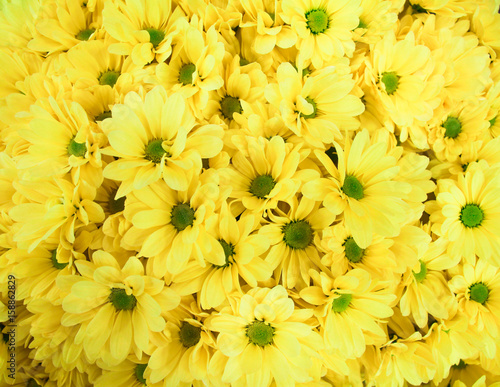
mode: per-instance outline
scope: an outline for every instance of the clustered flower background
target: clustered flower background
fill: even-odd
[[[0,318],[0,385],[31,386],[152,386],[157,387],[242,386],[500,386],[500,137],[500,20],[498,0],[60,0],[3,0],[0,4]],[[8,275],[16,276],[16,379],[8,372]]]

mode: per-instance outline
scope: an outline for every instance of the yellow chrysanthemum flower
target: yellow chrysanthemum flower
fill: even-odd
[[[438,121],[440,117],[435,117],[434,121],[429,131],[428,141],[437,158],[443,161],[455,161],[470,143],[485,137],[486,132],[490,125],[486,117],[488,106],[485,102],[463,102],[451,109]]]
[[[62,244],[64,249],[71,250],[75,239],[75,231],[81,227],[94,223],[98,223],[104,221],[104,214],[102,208],[93,201],[95,194],[94,190],[86,185],[75,186],[67,180],[59,179],[52,181],[18,183],[17,188],[29,201],[18,204],[9,211],[9,215],[17,224],[15,229],[14,240],[20,249],[24,249],[31,253],[43,240]]]
[[[313,311],[296,309],[292,300],[288,296],[286,289],[281,286],[270,288],[253,288],[230,306],[223,308],[220,312],[209,317],[204,324],[211,330],[220,332],[217,338],[217,350],[213,356],[209,368],[211,374],[222,376],[222,382],[237,385],[269,386],[273,379],[277,385],[292,386],[298,382],[306,382],[313,379],[307,374],[313,362],[308,349],[319,350],[323,344],[320,337],[306,322]]]
[[[270,224],[263,226],[258,233],[265,236],[270,240],[271,248],[265,259],[274,271],[276,281],[281,282],[285,288],[295,288],[300,289],[307,287],[310,281],[309,268],[322,268],[317,244],[322,231],[333,223],[336,216],[325,208],[320,208],[320,203],[303,197],[299,200],[294,196],[289,202],[288,211],[283,211],[279,207],[267,214],[270,220]]]
[[[198,21],[194,17],[190,25],[183,18],[178,27],[183,31],[175,38],[176,45],[169,63],[160,63],[156,68],[156,75],[160,84],[171,92],[179,92],[184,96],[197,116],[201,115],[209,100],[209,92],[223,87],[222,69],[220,65],[224,57],[224,46],[222,42],[218,41],[219,35],[213,26],[206,33],[197,28]]]
[[[169,187],[176,190],[185,191],[189,185],[186,170],[200,171],[201,167],[201,158],[215,157],[222,148],[222,128],[215,125],[198,126],[182,95],[178,93],[168,96],[165,88],[157,87],[145,95],[144,101],[136,92],[127,93],[123,104],[117,104],[113,106],[111,119],[105,120],[102,124],[111,146],[107,153],[120,158],[106,166],[103,173],[106,178],[121,181],[116,197],[117,199],[131,192],[142,188],[162,178]]]
[[[240,283],[241,279],[252,287],[256,287],[258,281],[264,281],[270,278],[272,273],[272,268],[270,264],[262,259],[262,255],[269,249],[269,241],[265,236],[253,233],[260,217],[252,214],[242,215],[238,221],[230,212],[228,205],[223,205],[219,214],[212,215],[206,222],[205,226],[209,234],[213,235],[220,243],[224,251],[225,263],[220,265],[209,264],[202,268],[197,261],[191,261],[183,271],[172,278],[172,288],[182,296],[198,293],[197,298],[202,308],[207,309],[218,307],[235,291],[242,293]]]
[[[69,172],[74,184],[78,184],[81,179],[96,188],[102,181],[102,172],[101,149],[106,143],[106,138],[94,123],[90,121],[86,112],[78,103],[67,100],[58,101],[50,96],[45,107],[31,105],[31,116],[25,127],[17,132],[24,143],[24,151],[17,153],[14,158],[17,166],[25,180],[38,180],[52,177],[61,178]]]
[[[169,319],[164,330],[152,338],[152,343],[155,347],[153,351],[144,375],[146,381],[166,387],[174,386],[185,387],[208,385],[210,379],[208,376],[210,360],[214,351],[215,343],[214,334],[205,326],[204,321],[208,314],[202,312],[193,305],[192,297],[185,300],[186,310],[177,309]]]
[[[125,218],[134,225],[124,234],[122,245],[130,246],[139,251],[141,256],[150,257],[150,263],[156,276],[161,277],[167,273],[178,274],[184,270],[190,258],[195,258],[199,266],[204,266],[208,263],[221,266],[225,264],[225,254],[222,246],[215,237],[207,232],[205,225],[206,219],[216,210],[220,207],[222,201],[226,199],[228,194],[227,189],[219,189],[217,173],[212,168],[199,176],[191,172],[188,188],[184,191],[175,191],[170,188],[162,181],[150,185],[127,196],[127,204],[125,208]]]
[[[291,47],[297,42],[297,36],[289,25],[283,23],[282,16],[282,3],[266,0],[260,0],[254,1],[246,0],[242,0],[241,5],[244,11],[242,22],[240,25],[241,28],[251,28],[253,37],[255,35],[255,50],[258,54],[263,55],[269,54],[273,50],[275,46],[286,49]]]
[[[366,346],[373,344],[380,345],[386,341],[386,334],[380,325],[385,319],[391,316],[393,312],[390,306],[397,297],[393,294],[389,293],[385,287],[383,282],[379,283],[373,280],[367,272],[361,269],[353,269],[345,275],[334,278],[330,276],[324,271],[320,273],[310,269],[310,274],[316,284],[300,291],[300,297],[309,303],[316,306],[314,312],[321,325],[321,332],[324,338],[326,348],[332,348],[338,350],[345,358],[354,357],[359,357],[364,353]]]
[[[448,242],[442,238],[430,243],[428,249],[425,254],[421,256],[416,268],[408,272],[400,285],[406,286],[400,300],[400,308],[402,316],[407,316],[411,314],[417,325],[422,328],[427,325],[429,314],[436,319],[447,319],[451,310],[455,307],[455,298],[448,286],[443,271],[458,264],[459,260],[455,259],[454,261],[446,255],[446,251]]]
[[[382,142],[371,143],[368,131],[365,129],[356,135],[351,145],[348,139],[344,150],[339,144],[335,144],[338,157],[338,169],[326,154],[316,151],[315,155],[328,172],[328,178],[317,179],[304,184],[303,193],[306,197],[323,202],[324,206],[334,214],[343,214],[347,227],[351,230],[353,238],[359,247],[366,248],[371,242],[375,230],[380,236],[397,236],[406,218],[410,207],[404,200],[412,187],[408,183],[395,180],[399,170],[396,158],[387,152],[387,145]]]
[[[110,86],[117,96],[126,94],[131,91],[138,91],[141,84],[144,80],[151,72],[139,65],[134,64],[130,57],[125,58],[119,55],[109,53],[108,49],[110,45],[111,40],[99,41],[93,41],[85,42],[71,49],[65,54],[59,56],[57,60],[57,65],[64,69],[69,79],[76,89],[91,90],[99,86]]]
[[[49,55],[67,50],[83,41],[93,38],[96,34],[96,30],[100,29],[102,21],[101,16],[99,12],[92,12],[85,7],[84,0],[58,0],[54,1],[45,2],[43,9],[43,17],[37,19],[35,23],[36,33],[28,44],[29,49],[42,53],[46,53]]]
[[[477,7],[473,15],[471,28],[478,37],[482,44],[487,47],[493,59],[497,58],[500,52],[500,41],[499,37],[500,29],[500,16],[498,13],[498,3],[496,6],[492,4],[487,7]]]
[[[456,294],[460,310],[469,318],[469,324],[475,328],[475,332],[484,334],[486,333],[498,341],[499,333],[500,300],[499,296],[500,274],[498,268],[490,265],[480,258],[474,266],[467,263],[463,265],[463,274],[454,276],[450,281],[449,285],[451,290]]]
[[[355,46],[351,33],[359,24],[359,17],[362,10],[360,4],[362,0],[342,0],[334,3],[320,0],[283,0],[281,4],[283,11],[281,16],[286,23],[292,26],[292,30],[298,35],[296,46],[304,60],[310,59],[315,69],[320,69],[334,57],[352,56]]]
[[[434,74],[435,66],[429,49],[425,46],[416,44],[414,33],[410,31],[403,40],[397,41],[394,32],[387,33],[370,51],[370,56],[366,63],[366,69],[364,73],[364,82],[368,88],[376,89],[376,98],[388,113],[397,126],[411,126],[417,120],[425,122],[432,118],[434,109],[438,106],[440,101],[438,96],[443,86],[444,80],[442,75]]]
[[[267,77],[258,65],[252,66],[241,66],[239,54],[232,57],[226,54],[222,69],[222,74],[224,81],[224,85],[212,93],[208,102],[207,107],[203,113],[204,118],[212,123],[215,116],[219,118],[216,122],[225,122],[231,128],[238,127],[237,121],[240,115],[249,110],[249,106],[255,102],[261,100],[267,83]]]
[[[244,146],[232,157],[232,165],[220,173],[224,184],[233,187],[229,197],[235,199],[233,211],[243,212],[245,210],[256,213],[261,213],[267,209],[276,208],[279,201],[288,201],[299,189],[304,181],[313,180],[318,176],[318,172],[310,169],[299,169],[299,164],[307,158],[309,151],[285,142],[281,137],[275,136],[268,140],[264,138],[253,138],[247,136]]]
[[[109,48],[110,52],[119,55],[130,55],[134,63],[138,65],[145,65],[156,59],[158,63],[164,62],[172,54],[172,40],[176,33],[175,23],[184,16],[184,12],[171,0],[154,0],[150,1],[140,0],[127,0],[122,2],[107,1],[102,13],[103,21],[103,26],[107,33],[119,42],[112,44]]]
[[[352,94],[354,83],[350,74],[344,73],[345,67],[341,62],[337,67],[329,67],[313,72],[307,77],[302,77],[302,69],[296,69],[291,63],[285,62],[279,66],[276,76],[276,83],[269,84],[265,90],[265,97],[273,105],[278,108],[285,123],[297,136],[302,137],[314,147],[321,148],[335,141],[340,141],[343,136],[340,130],[356,130],[360,124],[354,117],[362,113],[364,109],[364,105],[358,97]]]
[[[31,75],[43,71],[44,63],[40,56],[30,52],[20,51],[14,51],[11,49],[0,49],[0,73],[2,76],[0,79],[0,97],[3,98],[11,94],[22,92],[26,93],[25,80]]]
[[[62,302],[65,313],[60,321],[63,326],[81,325],[77,341],[82,343],[88,359],[95,362],[99,357],[109,365],[116,365],[125,360],[128,355],[133,353],[140,359],[143,352],[147,351],[151,334],[165,328],[165,320],[161,314],[176,307],[180,301],[180,297],[160,280],[151,276],[145,276],[143,263],[137,257],[130,257],[122,268],[116,259],[110,254],[101,250],[93,253],[92,262],[78,260],[74,262],[81,276],[58,276],[57,283],[62,291],[67,293]]]
[[[500,223],[496,220],[500,213],[500,204],[496,193],[500,185],[500,175],[497,167],[489,167],[485,161],[481,161],[469,165],[465,173],[458,176],[458,181],[445,179],[438,181],[437,200],[428,202],[426,211],[431,215],[432,231],[450,241],[447,253],[452,257],[460,256],[470,263],[475,262],[475,255],[495,265],[500,265]]]

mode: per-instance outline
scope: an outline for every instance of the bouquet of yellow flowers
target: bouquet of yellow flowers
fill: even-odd
[[[500,0],[0,0],[0,331],[0,386],[95,387],[307,387],[500,386],[500,118]]]

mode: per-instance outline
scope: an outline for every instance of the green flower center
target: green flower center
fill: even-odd
[[[55,269],[60,270],[64,269],[68,264],[69,263],[60,263],[58,262],[56,257],[57,251],[55,250],[53,250],[51,254],[51,258],[52,264]]]
[[[489,120],[490,126],[491,127],[495,125],[497,118],[497,117],[492,118],[494,119]]]
[[[147,364],[137,364],[135,368],[135,375],[137,380],[141,383],[145,385],[146,385],[146,380],[144,377],[144,373],[147,366]]]
[[[84,157],[87,151],[87,148],[85,143],[78,143],[73,140],[75,139],[71,139],[69,144],[67,148],[68,154],[77,157]]]
[[[315,35],[326,32],[325,31],[329,28],[329,24],[330,20],[326,11],[322,9],[315,9],[308,11],[305,15],[307,22],[307,26],[311,33]]]
[[[201,327],[192,325],[184,321],[181,327],[179,332],[180,340],[184,347],[188,348],[193,346],[197,344],[200,340],[201,336]]]
[[[246,59],[242,57],[240,57],[240,61],[239,63],[241,67],[248,65],[251,62]]]
[[[352,176],[346,176],[344,183],[341,189],[347,196],[357,200],[361,200],[364,196],[363,186],[362,185],[356,177],[351,175]]]
[[[470,296],[470,300],[471,299],[479,303],[484,304],[487,300],[489,296],[489,292],[488,288],[485,284],[481,283],[475,283],[469,287]]]
[[[195,219],[195,212],[188,204],[184,203],[179,203],[172,208],[171,215],[171,222],[178,232],[182,231],[189,226],[192,226]]]
[[[145,154],[144,158],[156,164],[160,163],[164,154],[167,157],[171,157],[170,153],[165,150],[162,146],[164,140],[160,138],[161,139],[154,139],[149,141],[145,148]]]
[[[330,147],[325,153],[330,159],[337,168],[338,166],[338,155],[336,150],[335,147]]]
[[[95,29],[85,29],[81,31],[76,35],[76,37],[77,39],[83,41],[87,41],[90,37],[95,31]]]
[[[149,33],[150,41],[155,49],[163,40],[165,36],[165,34],[163,31],[151,28],[147,29],[144,29]]]
[[[269,175],[260,175],[255,178],[251,183],[249,190],[249,192],[260,199],[264,199],[272,190],[275,187],[276,183],[273,178]]]
[[[104,111],[104,112],[95,117],[95,121],[103,121],[105,119],[113,117],[111,111]]]
[[[399,76],[394,72],[383,72],[382,75],[381,80],[385,87],[385,90],[388,95],[391,95],[397,90],[399,82]]]
[[[228,266],[232,263],[230,260],[230,256],[231,258],[234,254],[234,247],[231,243],[227,243],[227,242],[223,240],[219,240],[219,242],[223,248],[223,249],[225,256],[225,264],[223,265],[217,266],[219,265],[213,265],[219,268],[223,268]]]
[[[306,97],[305,100],[310,103],[313,107],[313,111],[311,114],[307,115],[301,115],[306,119],[315,118],[317,113],[317,106],[315,102],[312,98],[308,97]]]
[[[273,343],[274,329],[271,325],[262,321],[257,320],[247,326],[246,331],[246,335],[249,339],[250,343],[263,347]]]
[[[38,384],[36,380],[32,378],[28,380],[27,387],[41,387],[40,384]]]
[[[108,70],[100,75],[99,80],[99,84],[102,85],[109,85],[110,87],[114,87],[120,75],[120,73],[116,71]]]
[[[108,203],[108,207],[110,214],[115,214],[124,210],[126,196],[124,196],[120,198],[115,200],[117,189],[116,189],[114,190],[113,190],[109,197]]]
[[[196,70],[196,66],[194,64],[190,63],[182,66],[179,73],[179,82],[183,84],[184,85],[192,84],[193,78],[193,74]]]
[[[464,369],[467,365],[461,358],[459,362],[459,363],[452,366],[453,368],[458,369]]]
[[[420,271],[417,273],[413,271],[413,275],[417,282],[417,283],[421,283],[426,277],[427,271],[426,265],[421,259],[420,262]]]
[[[290,247],[294,249],[304,249],[312,243],[314,233],[312,228],[308,222],[303,220],[299,220],[297,221],[293,221],[285,225],[282,230],[283,234],[283,241]]]
[[[360,248],[356,243],[352,237],[348,237],[345,241],[343,245],[344,245],[346,258],[352,263],[356,263],[360,262],[364,255],[364,253],[365,249]]]
[[[241,114],[243,110],[240,102],[239,99],[231,96],[227,96],[222,99],[220,103],[221,107],[221,111],[223,115],[226,119],[233,119],[233,114],[235,113],[239,113]]]
[[[137,302],[135,295],[127,295],[125,289],[119,288],[112,288],[110,293],[109,300],[117,310],[132,310],[136,306]]]
[[[441,126],[445,128],[445,132],[444,137],[455,139],[460,133],[461,131],[461,124],[457,117],[448,117],[444,123]]]
[[[484,216],[483,212],[479,206],[475,204],[466,204],[462,209],[460,215],[460,220],[465,227],[472,228],[479,226],[482,222]]]
[[[346,311],[349,306],[351,302],[352,298],[352,294],[341,294],[338,298],[334,299],[332,305],[332,311],[336,313],[340,313]]]

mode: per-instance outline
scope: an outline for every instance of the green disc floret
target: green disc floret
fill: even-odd
[[[311,226],[307,221],[303,220],[297,220],[289,223],[284,226],[282,230],[283,234],[283,240],[287,246],[293,249],[304,249],[312,243],[313,237],[314,232]]]
[[[237,113],[241,114],[243,110],[240,102],[239,99],[231,96],[225,96],[221,101],[220,103],[221,107],[221,111],[223,115],[226,119],[233,119],[233,113]]]
[[[469,287],[470,297],[470,299],[479,303],[484,304],[487,300],[489,296],[489,290],[487,286],[485,284],[481,283],[475,283]]]
[[[322,9],[315,9],[308,11],[305,15],[307,21],[306,23],[308,28],[312,34],[316,35],[325,32],[329,27],[330,20],[328,15],[326,11]]]
[[[250,185],[249,192],[253,195],[263,200],[272,190],[276,184],[275,180],[273,179],[271,175],[261,175],[253,179]]]
[[[189,226],[193,225],[195,218],[195,211],[186,203],[179,203],[172,208],[171,215],[171,224],[175,227],[177,231],[182,231]]]
[[[347,196],[352,198],[358,200],[362,199],[364,196],[364,192],[363,187],[359,180],[354,176],[350,175],[351,176],[346,176],[344,183],[341,189]]]
[[[418,4],[411,4],[412,10],[413,8],[414,13],[427,13],[428,11],[420,5]]]
[[[452,366],[453,368],[458,369],[464,369],[467,365],[461,358],[459,362],[459,363]]]
[[[251,62],[246,59],[242,57],[240,57],[240,61],[239,63],[241,67],[248,65]]]
[[[491,127],[495,125],[497,118],[498,117],[496,117],[492,118],[490,121],[489,119],[490,127]]]
[[[200,341],[201,335],[201,327],[192,325],[184,321],[179,331],[179,335],[182,345],[187,348],[191,347],[195,345]]]
[[[110,293],[109,300],[117,310],[130,310],[134,309],[137,303],[136,297],[133,295],[128,295],[125,289],[119,288],[112,288]]]
[[[358,26],[355,28],[361,28],[366,29],[368,27],[367,24],[360,19]]]
[[[161,139],[154,139],[149,141],[145,148],[145,154],[144,158],[156,164],[160,163],[163,156],[170,157],[170,154],[163,148],[162,144],[164,140],[160,138]]]
[[[102,85],[109,85],[110,87],[114,87],[120,75],[121,74],[117,71],[109,70],[107,71],[102,73],[99,78],[99,84]]]
[[[470,228],[478,227],[482,222],[484,216],[483,212],[479,206],[475,204],[466,204],[462,209],[460,215],[460,220],[465,227]]]
[[[460,121],[455,117],[451,117],[450,115],[442,125],[445,129],[445,132],[444,137],[455,139],[461,132],[461,128],[462,128]]]
[[[365,249],[360,248],[357,244],[352,237],[349,237],[345,239],[344,245],[346,258],[352,263],[356,263],[360,262],[364,255],[364,253]]]
[[[395,72],[391,71],[392,72],[386,72],[382,73],[382,75],[381,80],[385,87],[385,90],[388,95],[391,95],[397,90],[399,82],[399,77]]]
[[[145,385],[146,385],[146,380],[144,377],[144,373],[147,366],[147,364],[137,364],[135,368],[135,375],[137,380],[141,383]]]
[[[306,119],[315,118],[317,113],[317,107],[316,103],[312,98],[308,97],[306,97],[305,100],[313,106],[313,111],[311,114],[307,115],[301,115]]]
[[[192,63],[190,63],[182,66],[179,73],[179,82],[183,84],[184,85],[192,84],[193,78],[193,74],[196,70],[196,65]]]
[[[274,329],[271,325],[262,321],[257,320],[247,326],[246,335],[249,339],[249,343],[263,347],[269,345],[273,343]]]
[[[85,29],[81,31],[76,35],[76,37],[77,39],[83,41],[87,41],[90,37],[95,31],[95,29]]]
[[[349,306],[351,302],[352,298],[352,294],[351,294],[345,293],[347,294],[342,294],[337,298],[333,300],[332,307],[332,311],[336,313],[340,313],[346,311]]]
[[[427,268],[425,262],[424,263],[421,259],[420,262],[420,271],[417,273],[413,271],[413,275],[417,282],[417,283],[421,283],[426,277],[427,273]]]
[[[71,139],[69,144],[67,148],[68,154],[77,157],[84,157],[87,151],[87,148],[85,143],[78,143],[73,140],[75,139]]]
[[[150,41],[155,49],[163,40],[165,36],[165,34],[163,31],[152,28],[147,28],[149,29],[144,29],[149,33]]]
[[[53,250],[51,254],[51,259],[53,267],[58,270],[61,270],[68,266],[68,263],[60,263],[58,262],[56,257],[57,253],[57,250]]]

